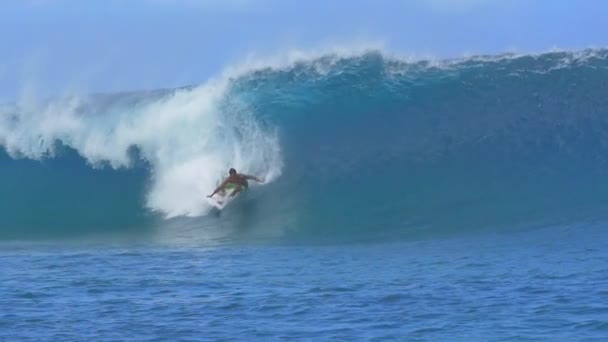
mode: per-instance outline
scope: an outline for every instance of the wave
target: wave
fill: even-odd
[[[247,226],[249,231],[301,237],[394,237],[485,227],[498,227],[545,222],[557,223],[601,219],[608,194],[604,181],[608,138],[607,101],[608,49],[526,55],[475,56],[450,60],[415,60],[402,58],[377,50],[293,57],[279,63],[254,63],[232,69],[203,85],[158,91],[81,96],[41,102],[26,100],[0,108],[0,143],[14,160],[15,169],[25,168],[23,158],[43,161],[76,153],[91,167],[80,172],[121,178],[113,183],[124,185],[113,196],[132,198],[124,208],[143,207],[166,218],[199,217],[210,213],[204,197],[231,167],[267,178],[269,182],[238,202],[222,218],[209,217],[196,221],[204,225]],[[112,202],[110,194],[102,205],[93,198],[83,206],[105,211]],[[53,181],[42,177],[27,181],[42,185]],[[34,186],[21,196],[38,196]],[[17,173],[2,177],[13,183]],[[142,170],[135,178],[128,169]],[[61,217],[68,217],[72,200]],[[144,196],[141,204],[133,193]]]
[[[275,131],[258,123],[250,112],[236,100],[224,95],[226,85],[219,82],[211,82],[200,87],[159,92],[72,97],[43,104],[32,102],[20,103],[16,109],[2,112],[0,124],[0,141],[11,156],[38,159],[56,156],[58,144],[74,149],[93,167],[129,168],[138,159],[143,159],[151,169],[152,184],[145,205],[152,210],[163,213],[166,217],[203,215],[209,210],[203,195],[216,185],[218,178],[230,167],[262,175],[270,181],[280,175],[281,169],[280,149]]]

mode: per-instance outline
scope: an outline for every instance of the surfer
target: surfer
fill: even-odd
[[[213,197],[217,192],[233,189],[232,194],[231,192],[230,197],[234,196],[241,191],[247,189],[249,185],[247,180],[254,180],[261,183],[264,181],[253,176],[243,174],[239,174],[234,168],[229,169],[229,174],[228,178],[217,187],[212,194],[206,197]]]

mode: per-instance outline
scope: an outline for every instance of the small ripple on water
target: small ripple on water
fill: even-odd
[[[411,296],[406,295],[402,294],[389,294],[380,298],[379,302],[382,303],[386,304],[397,303],[407,299],[411,299]]]
[[[588,329],[599,331],[608,331],[608,322],[604,320],[588,320],[583,322],[577,323],[574,327],[575,329],[590,330]]]
[[[353,288],[343,287],[315,287],[305,291],[308,293],[334,293],[349,292],[353,292],[357,290]]]

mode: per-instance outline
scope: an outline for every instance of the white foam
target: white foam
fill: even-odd
[[[22,98],[14,109],[0,109],[0,142],[13,157],[40,159],[53,154],[55,142],[59,140],[78,151],[94,168],[106,163],[114,168],[129,167],[132,162],[129,151],[135,145],[152,168],[152,182],[150,191],[147,196],[147,206],[152,210],[160,212],[167,217],[204,215],[209,209],[204,197],[211,192],[230,167],[235,167],[238,171],[258,175],[269,181],[276,179],[281,173],[282,166],[280,149],[276,131],[262,126],[247,109],[236,100],[226,99],[227,81],[210,81],[204,85],[191,90],[179,90],[171,95],[126,107],[115,106],[98,113],[91,113],[91,107],[83,113],[84,98],[70,97],[42,104],[27,97]]]

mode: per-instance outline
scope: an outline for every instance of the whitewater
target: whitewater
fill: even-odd
[[[25,94],[15,101],[0,105],[0,202],[4,211],[0,218],[0,307],[0,340],[70,340],[88,338],[107,340],[327,339],[350,340],[603,340],[608,332],[606,227],[608,141],[608,49],[427,59],[407,58],[379,49],[292,54],[230,66],[202,84],[170,89],[56,96],[42,99]],[[221,212],[210,208],[205,198],[231,169],[265,178]]]

